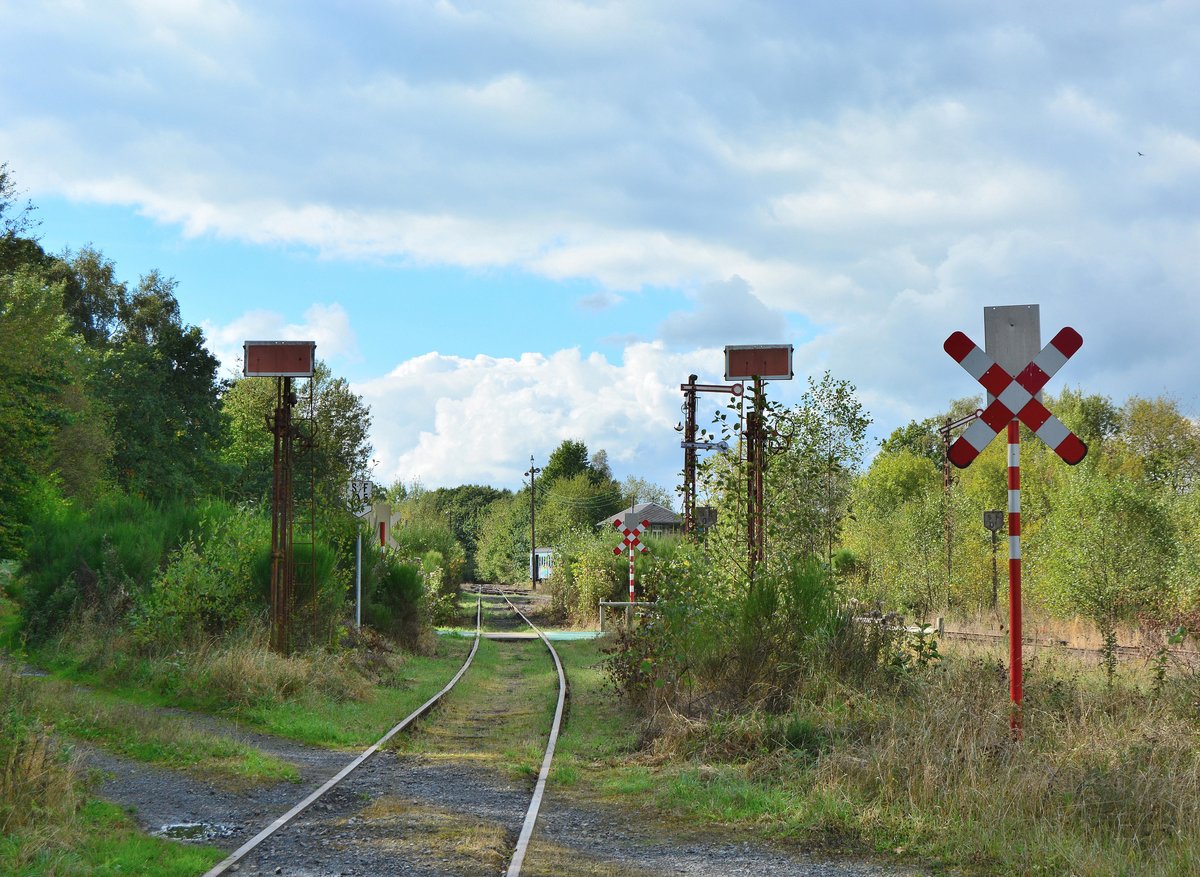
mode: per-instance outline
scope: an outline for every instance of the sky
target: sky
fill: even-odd
[[[711,2],[516,2],[240,2],[236,0],[0,0],[0,159],[37,210],[41,244],[52,252],[96,246],[130,283],[153,268],[176,279],[183,320],[202,327],[227,376],[238,373],[243,340],[314,339],[320,356],[372,407],[376,481],[518,486],[531,454],[540,463],[566,437],[606,451],[615,474],[677,484],[681,381],[722,382],[725,344],[793,344],[796,380],[770,384],[771,397],[794,403],[813,374],[850,380],[873,419],[872,442],[978,389],[941,347],[955,329],[982,343],[984,306],[1040,304],[1043,343],[1066,324],[1080,331],[1085,344],[1046,389],[1071,386],[1113,398],[1170,395],[1192,417],[1200,412],[1200,4],[1193,2]]]

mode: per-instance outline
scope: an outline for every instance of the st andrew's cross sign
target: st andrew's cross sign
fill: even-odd
[[[651,526],[649,520],[642,520],[639,526],[628,527],[622,518],[618,517],[613,521],[613,525],[624,537],[621,544],[614,549],[614,554],[618,556],[627,548],[629,561],[629,603],[635,602],[635,582],[634,553],[635,549],[644,554],[648,548],[641,542],[639,537]]]
[[[991,441],[1014,420],[1019,420],[1070,465],[1078,464],[1087,453],[1087,445],[1057,419],[1036,397],[1048,381],[1082,345],[1082,338],[1076,330],[1067,326],[1059,332],[1023,370],[1016,374],[1010,374],[962,332],[955,332],[945,342],[944,349],[995,398],[954,443],[949,452],[950,461],[959,468],[967,467]]]
[[[1020,357],[1007,356],[1006,365],[1017,369],[1011,372],[961,332],[955,332],[944,342],[944,349],[994,397],[982,413],[949,448],[948,457],[958,468],[966,468],[1003,429],[1008,433],[1008,479],[1010,695],[1014,708],[1010,721],[1013,733],[1019,739],[1022,733],[1023,670],[1022,659],[1020,465],[1019,458],[1020,435],[1019,423],[1023,423],[1067,463],[1074,465],[1083,459],[1087,451],[1086,445],[1053,415],[1036,397],[1048,381],[1082,345],[1082,338],[1073,328],[1065,327],[1027,364],[1020,366]],[[1026,339],[1034,342],[1025,349],[1037,349],[1036,306],[985,309],[985,329],[990,314],[993,320],[1010,318],[1009,326],[1017,326],[1014,313],[1034,316],[1032,333],[1024,333]]]

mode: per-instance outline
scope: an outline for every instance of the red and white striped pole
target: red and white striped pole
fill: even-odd
[[[1020,480],[1020,440],[1019,421],[1013,420],[1008,425],[1008,499],[1009,557],[1010,651],[1010,696],[1013,706],[1009,725],[1018,740],[1022,733],[1022,701],[1023,697],[1021,561]]]
[[[632,543],[628,549],[629,571],[629,602],[636,602],[635,593],[634,551]]]

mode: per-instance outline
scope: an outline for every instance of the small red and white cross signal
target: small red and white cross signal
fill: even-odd
[[[1048,381],[1082,345],[1082,338],[1076,330],[1067,326],[1061,330],[1041,352],[1016,375],[1010,374],[962,332],[955,332],[944,342],[944,349],[995,398],[949,449],[949,460],[961,469],[969,465],[996,435],[1015,419],[1019,420],[1070,465],[1078,464],[1087,453],[1087,445],[1057,419],[1036,397]]]
[[[619,556],[627,548],[636,549],[644,554],[647,550],[646,546],[640,542],[639,537],[650,525],[649,520],[643,520],[640,525],[633,528],[625,528],[622,518],[617,518],[612,522],[615,528],[623,532],[624,538],[621,546],[614,548],[614,554]]]
[[[646,546],[640,542],[639,537],[650,525],[649,520],[643,520],[640,525],[632,528],[626,527],[622,518],[617,517],[613,522],[614,527],[623,533],[623,543],[614,549],[614,554],[618,556],[622,553],[623,548],[627,548],[629,561],[629,603],[635,602],[635,582],[634,553],[635,549],[643,553],[647,551]]]

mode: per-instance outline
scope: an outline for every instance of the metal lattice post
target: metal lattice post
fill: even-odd
[[[688,380],[688,388],[685,392],[684,471],[684,483],[683,506],[684,515],[683,528],[685,535],[693,534],[696,526],[695,514],[696,492],[696,446],[697,394],[696,387],[697,375],[691,374]]]

